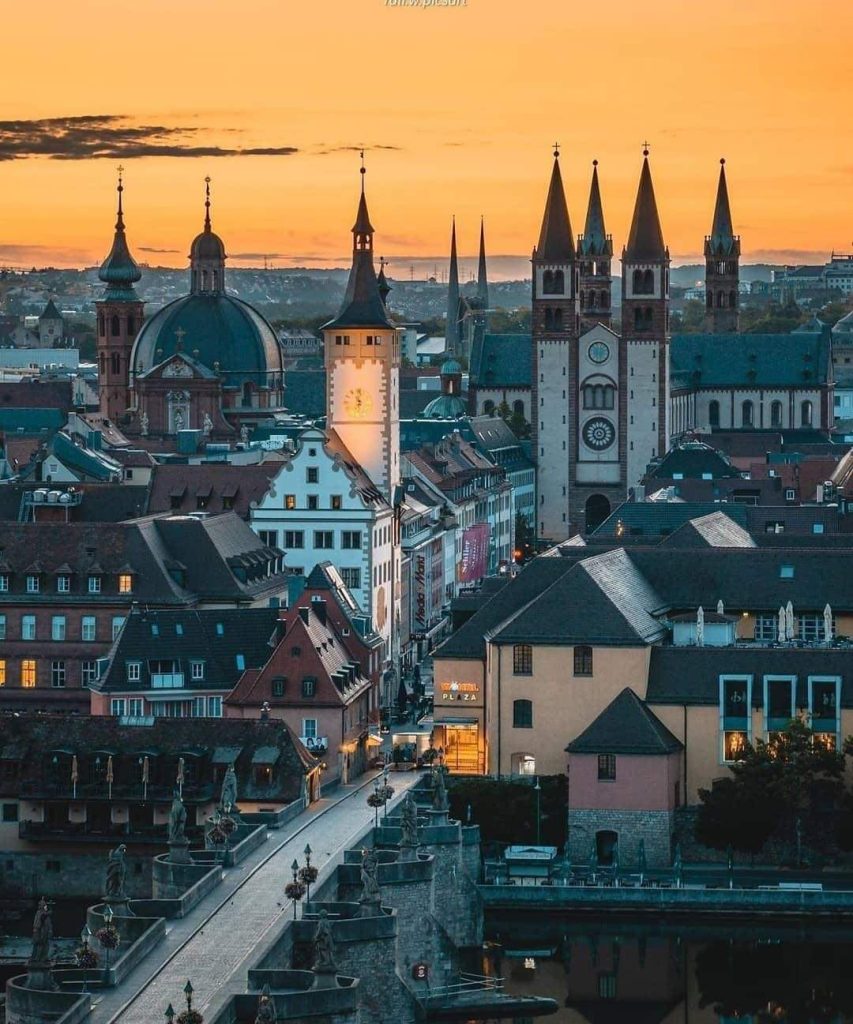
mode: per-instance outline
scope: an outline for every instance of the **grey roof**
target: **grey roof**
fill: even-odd
[[[592,537],[597,541],[609,537],[616,537],[619,524],[623,527],[623,540],[627,542],[633,537],[641,536],[653,540],[671,534],[690,520],[721,510],[720,503],[707,502],[657,501],[625,502],[618,506],[604,522],[593,532]],[[745,526],[748,518],[747,506],[735,503],[726,503],[722,508],[728,518],[741,526]]]
[[[798,684],[796,707],[807,707],[807,683],[809,675],[842,676],[841,701],[843,707],[853,707],[853,655],[850,650],[815,647],[811,648],[744,646],[710,648],[661,646],[652,648],[646,700],[650,704],[678,704],[719,706],[719,681],[721,675],[753,675],[753,704],[756,708],[763,704],[763,675],[796,675]]]
[[[469,386],[481,389],[499,388],[530,388],[532,380],[532,340],[530,334],[496,334],[484,333],[481,338],[476,338],[472,347],[470,366]]]
[[[725,161],[721,160],[721,164],[711,234],[708,240],[708,253],[720,256],[730,255],[735,246],[735,239],[730,208],[725,170]]]
[[[564,263],[573,261],[575,256],[574,239],[567,206],[558,157],[555,156],[538,243],[535,252],[535,259],[551,263]]]
[[[593,754],[604,753],[624,755],[647,756],[668,755],[683,749],[683,745],[646,706],[630,687],[625,687],[583,732],[565,748],[572,754]]]
[[[738,334],[734,340],[731,334],[676,334],[672,336],[670,348],[672,389],[733,387],[737,388],[814,387],[828,383],[832,378],[830,331],[826,329],[821,332],[793,332],[786,334]]]
[[[673,479],[675,474],[681,474],[686,479],[701,479],[710,472],[712,479],[729,478],[739,478],[743,475],[731,462],[725,454],[706,443],[697,441],[690,441],[672,448],[656,463],[646,477],[658,480],[658,478]]]
[[[647,154],[643,163],[633,216],[625,251],[626,259],[641,262],[666,259],[668,254],[664,243]]]
[[[662,545],[684,547],[753,548],[757,546],[751,535],[722,511],[716,511],[706,515],[691,519],[662,542]]]
[[[612,242],[606,231],[597,168],[597,159],[594,163],[584,233],[579,241],[578,250],[584,256],[612,255]]]
[[[559,645],[602,644],[610,646],[647,644],[662,638],[667,630],[652,614],[665,609],[666,604],[638,570],[624,549],[620,548],[583,559],[504,626],[494,637],[497,643],[543,643]]]

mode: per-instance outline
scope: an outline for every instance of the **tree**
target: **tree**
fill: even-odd
[[[798,858],[801,839],[807,837],[812,845],[824,841],[835,829],[826,829],[827,817],[835,818],[843,796],[844,755],[830,749],[818,739],[803,718],[796,718],[767,741],[759,740],[744,747],[740,760],[731,767],[731,777],[716,782],[711,790],[700,790],[701,805],[696,827],[697,838],[706,845],[719,849],[731,846],[744,852],[757,853],[771,836],[798,845]]]
[[[514,528],[514,557],[516,562],[520,564],[525,562],[535,554],[535,534],[527,519],[523,513],[517,512],[515,517]]]

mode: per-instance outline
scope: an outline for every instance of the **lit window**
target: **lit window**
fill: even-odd
[[[285,495],[285,502],[284,507],[289,510],[294,510],[296,507],[296,496],[292,494]]]
[[[724,761],[736,761],[741,758],[748,742],[748,734],[744,731],[727,731],[724,735]]]
[[[21,686],[25,688],[34,688],[36,685],[36,661],[33,659],[24,659],[21,663]]]
[[[5,686],[6,682],[6,659],[0,659],[0,686]]]
[[[128,594],[132,592],[132,574],[120,574],[118,578],[118,588],[120,594]]]

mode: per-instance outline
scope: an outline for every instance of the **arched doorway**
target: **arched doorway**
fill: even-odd
[[[601,830],[596,833],[596,845],[597,861],[600,866],[611,866],[614,862],[618,841],[618,836],[616,832],[611,830]]]
[[[598,494],[594,494],[589,497],[585,504],[585,533],[589,534],[604,522],[609,515],[611,510],[610,502],[604,495]]]

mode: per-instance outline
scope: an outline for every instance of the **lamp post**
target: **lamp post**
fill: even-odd
[[[87,962],[90,953],[89,940],[92,934],[87,924],[85,923],[80,935],[83,956]],[[84,972],[82,994],[88,994],[88,967],[84,966],[83,970]]]
[[[298,874],[298,880],[305,886],[306,894],[306,902],[310,900],[310,886],[318,878],[318,869],[311,864],[312,851],[309,843],[305,846],[304,853],[306,862],[304,867],[300,868]]]
[[[538,775],[536,778],[534,789],[536,796],[536,844],[540,846],[541,832],[541,787]]]
[[[165,1017],[168,1024],[173,1024],[174,1019],[176,1014],[170,1002],[165,1012]]]

